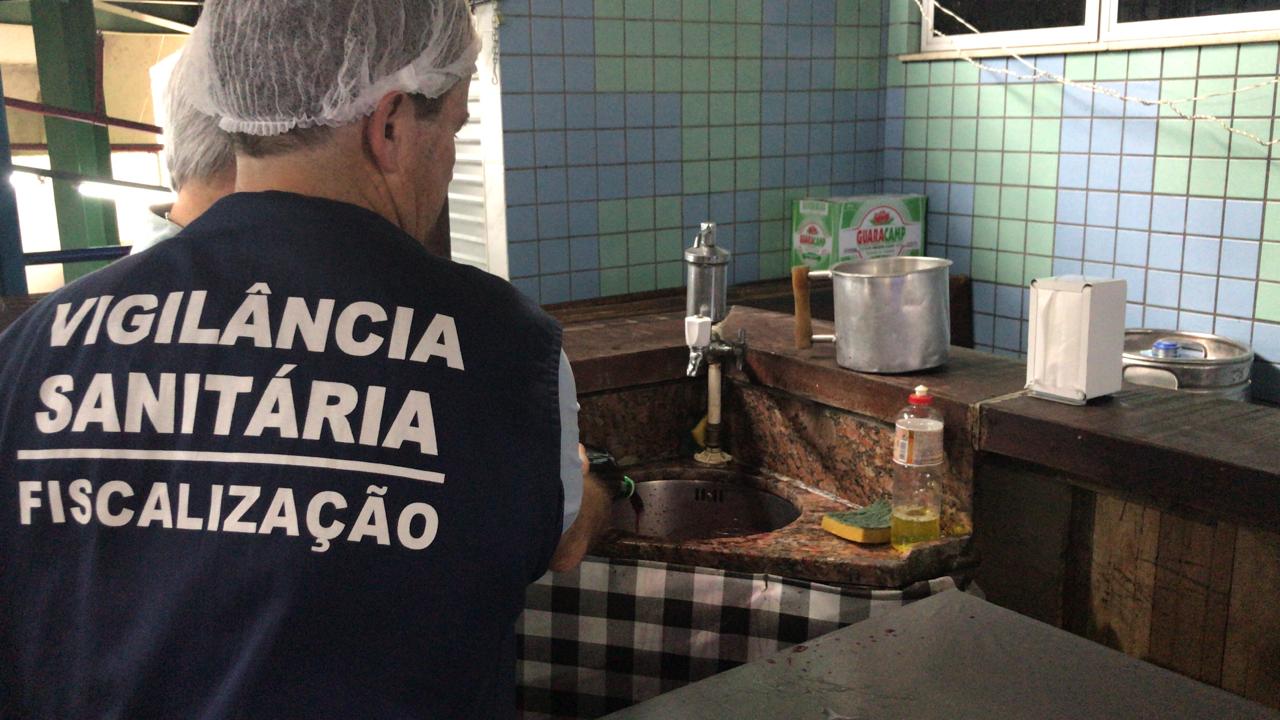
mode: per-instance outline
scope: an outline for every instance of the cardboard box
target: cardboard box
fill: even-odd
[[[794,200],[792,206],[792,266],[806,265],[812,269],[827,269],[841,261],[906,255],[921,256],[925,241],[926,197],[917,195],[866,195],[823,199],[807,198]]]

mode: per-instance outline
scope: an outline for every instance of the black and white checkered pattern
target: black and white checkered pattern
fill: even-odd
[[[573,573],[549,573],[528,589],[525,611],[517,624],[519,702],[525,718],[591,718],[598,717],[908,603],[956,586],[950,576],[920,583],[903,590],[869,590],[847,589],[778,577],[653,562],[589,557]]]

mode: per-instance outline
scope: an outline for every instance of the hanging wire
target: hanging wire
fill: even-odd
[[[1092,93],[1105,95],[1124,102],[1135,102],[1143,105],[1166,107],[1177,116],[1188,121],[1201,120],[1214,122],[1229,132],[1248,139],[1266,148],[1280,143],[1280,138],[1264,139],[1256,134],[1231,125],[1228,121],[1211,114],[1199,113],[1187,114],[1177,106],[1182,103],[1203,101],[1214,98],[1234,95],[1280,83],[1280,76],[1231,90],[1175,99],[1156,99],[1136,97],[1090,82],[1073,81],[1059,74],[1038,67],[1018,53],[1004,46],[998,46],[1001,50],[1030,70],[1033,74],[1025,74],[1012,70],[990,66],[978,61],[958,48],[952,50],[959,58],[980,69],[992,73],[1023,80],[1035,81],[1047,79],[1064,86],[1075,87]],[[933,7],[952,17],[972,33],[982,33],[979,29],[940,3],[933,0]],[[926,12],[922,0],[913,0],[924,18]],[[934,27],[931,32],[936,36],[944,38],[948,36]]]

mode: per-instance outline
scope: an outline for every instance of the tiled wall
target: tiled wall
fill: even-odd
[[[682,252],[704,219],[720,223],[719,242],[734,253],[730,279],[737,283],[787,274],[788,198],[800,195],[875,191],[880,180],[882,137],[882,0],[502,0],[499,33],[511,278],[524,292],[547,303],[680,286],[683,282]]]
[[[982,348],[1013,356],[1026,353],[1028,282],[1035,277],[1072,273],[1124,278],[1129,286],[1126,325],[1217,333],[1252,344],[1261,361],[1254,365],[1255,395],[1280,401],[1280,201],[1280,162],[1272,161],[1270,151],[1209,121],[1186,122],[1167,108],[1120,100],[1047,81],[1028,82],[979,69],[964,61],[900,63],[895,58],[919,37],[907,1],[889,0],[886,75],[885,189],[928,193],[930,254],[947,256],[975,279],[975,337]],[[1271,80],[1277,75],[1277,44],[1267,43],[1032,57],[1035,66],[1137,98],[1183,98],[1208,95]],[[1213,114],[1266,139],[1274,134],[1275,84],[1179,106],[1186,113]],[[981,59],[985,65],[1032,73],[1014,59]]]

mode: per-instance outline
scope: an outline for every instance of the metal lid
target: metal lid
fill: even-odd
[[[1157,329],[1127,329],[1125,333],[1124,356],[1125,360],[1142,361],[1180,365],[1207,366],[1245,364],[1252,363],[1253,353],[1248,346],[1228,338],[1211,334]]]
[[[855,260],[842,262],[832,267],[830,271],[832,275],[848,277],[886,277],[903,276],[914,273],[931,271],[948,268],[953,264],[951,260],[929,257],[899,256],[861,260]]]
[[[684,258],[687,263],[703,265],[723,265],[728,263],[730,256],[729,252],[715,245],[716,224],[712,222],[703,222],[692,246],[684,250]]]

